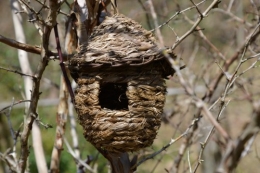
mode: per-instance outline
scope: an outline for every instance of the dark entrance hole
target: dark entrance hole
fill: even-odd
[[[99,103],[102,108],[107,108],[113,110],[128,110],[128,99],[126,95],[127,85],[127,83],[102,83],[100,84]]]

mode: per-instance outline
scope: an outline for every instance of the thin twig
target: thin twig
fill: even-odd
[[[172,20],[180,14],[181,14],[194,8],[196,7],[194,6],[190,6],[192,7],[189,7],[183,10],[179,11],[178,11],[173,15],[165,22],[162,24],[158,26],[158,30],[159,29],[165,25],[166,25]],[[195,5],[198,6],[205,2],[207,0],[204,0],[200,2]],[[156,28],[154,29],[152,29],[151,32],[154,32]]]
[[[202,30],[201,27],[197,26],[197,29],[196,29],[199,34],[199,35],[212,49],[216,52],[217,52],[218,55],[224,60],[226,60],[226,58],[218,49],[213,43],[209,41],[209,40],[205,35]],[[188,16],[184,14],[184,19],[186,19],[190,24],[194,25],[194,22],[190,19],[187,17]]]
[[[79,146],[78,135],[76,129],[76,121],[74,116],[75,116],[73,111],[74,109],[74,105],[70,102],[68,102],[69,106],[68,104],[68,109],[70,124],[70,130],[73,146],[74,152],[76,157],[80,159],[80,153]],[[76,88],[76,83],[74,82],[73,81],[72,86],[74,89],[73,85],[73,83]]]
[[[18,74],[22,76],[31,77],[32,79],[36,78],[34,76],[27,74],[25,74],[19,71],[6,68],[0,66],[0,69],[10,72],[12,72]]]
[[[203,141],[205,142],[201,142],[200,145],[201,147],[198,158],[198,161],[194,169],[193,173],[195,173],[198,169],[198,168],[201,164],[203,161],[202,157],[203,155],[204,150],[209,140],[211,135],[212,135],[214,130],[215,130],[215,126],[213,126],[210,130],[205,140]],[[229,104],[230,100],[224,105],[226,106],[222,106],[220,111],[216,119],[219,120],[219,119],[222,114],[224,110],[227,106]]]
[[[242,56],[241,54],[240,60],[234,71],[234,72],[228,79],[227,77],[228,82],[226,86],[225,91],[223,94],[223,100],[224,100],[226,96],[228,91],[231,87],[235,81],[238,77],[238,75],[237,74],[239,69],[244,61],[243,60],[248,47],[251,42],[252,39],[255,34],[260,31],[259,29],[260,23],[254,28],[254,29],[252,33],[251,37],[248,38],[247,41],[244,46]]]
[[[30,100],[22,100],[15,102],[10,105],[5,107],[0,110],[0,113],[6,110],[6,109],[10,109],[9,108],[21,103],[30,102],[32,101]]]
[[[147,20],[148,29],[151,29],[152,28],[152,24],[151,24],[149,15],[147,9],[144,4],[141,0],[138,0],[139,3],[143,10],[144,12],[145,10],[146,22]]]
[[[252,116],[253,114],[251,121],[245,127],[241,132],[241,133],[237,139],[233,141],[231,139],[226,147],[225,153],[222,158],[221,162],[217,171],[220,172],[231,172],[236,168],[238,163],[241,159],[242,153],[248,150],[246,145],[252,138],[254,136],[260,131],[260,100],[259,100],[254,103],[253,104],[253,111]]]
[[[43,26],[44,22],[41,16],[40,15],[40,10],[37,14],[33,9],[33,8],[30,7],[29,4],[28,4],[23,0],[19,0],[20,3],[22,8],[27,15],[28,15],[29,19],[28,21],[34,24],[35,27],[38,31],[41,37],[43,34]]]
[[[15,104],[14,99],[13,97],[12,105],[10,105],[8,113],[5,113],[5,114],[7,118],[8,123],[10,130],[11,135],[15,145],[16,145],[16,140],[17,142],[16,137],[12,124],[12,123],[10,119],[11,112],[14,105]]]
[[[190,159],[190,154],[188,153],[190,153],[189,149],[187,153],[187,157],[189,168],[189,172],[192,173],[192,169]]]
[[[212,9],[213,8],[222,1],[218,0],[214,0],[202,14],[201,12],[201,14],[192,27],[183,35],[177,40],[175,42],[172,46],[171,49],[173,50],[187,37],[192,33],[194,32],[196,28],[200,23],[203,19],[203,18],[207,16],[208,14]]]
[[[42,8],[50,9],[51,8],[47,5],[46,4],[45,2],[47,1],[45,0],[44,3],[42,1],[38,0],[36,0],[40,5],[41,3]],[[57,12],[66,16],[67,17],[71,16],[60,9],[57,11]],[[63,0],[63,2],[64,2],[64,1]],[[38,11],[38,13],[39,13],[39,12]]]
[[[188,135],[190,130],[193,126],[197,124],[197,122],[201,119],[197,118],[195,119],[194,119],[190,125],[185,131],[185,132],[178,137],[174,139],[171,139],[170,142],[159,150],[155,152],[149,156],[144,158],[135,165],[134,166],[138,167],[140,165],[144,162],[148,160],[153,158],[168,148],[173,144],[184,137],[184,136]]]
[[[47,124],[44,123],[39,119],[34,120],[38,123],[37,124],[41,125],[42,126],[46,129],[53,128],[53,126],[47,123]]]
[[[260,34],[260,30],[258,28],[257,30],[255,29],[259,27],[259,24],[258,26],[254,28],[254,30],[249,33],[245,41],[241,46],[236,52],[236,53],[224,62],[224,66],[222,67],[224,71],[228,71],[229,67],[238,59],[241,52],[244,52],[246,46],[255,41],[259,35]],[[209,89],[205,96],[204,95],[203,100],[206,99],[210,99],[215,91],[219,83],[225,74],[221,71],[216,75],[215,79],[209,84]],[[242,60],[243,62],[243,59]]]
[[[236,21],[243,24],[247,25],[248,27],[252,27],[253,25],[251,23],[247,22],[243,19],[240,18],[229,11],[223,9],[217,8],[212,11],[214,11],[219,12],[225,14],[229,16]]]
[[[162,35],[160,30],[159,27],[157,16],[157,15],[154,8],[152,0],[147,0],[147,2],[149,6],[153,20],[154,21],[156,36],[158,37],[159,41],[159,47],[162,48],[164,47],[164,43]]]

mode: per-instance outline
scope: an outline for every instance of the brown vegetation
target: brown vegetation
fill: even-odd
[[[66,32],[77,34],[67,38],[80,40],[71,42],[65,41],[65,24],[62,20],[75,14],[70,13],[70,6],[67,1],[43,1],[39,0],[31,2],[23,0],[15,1],[10,0],[11,9],[6,1],[0,1],[1,12],[0,37],[1,46],[0,55],[0,82],[1,93],[0,102],[9,102],[0,106],[0,125],[1,129],[0,142],[0,153],[2,172],[31,172],[36,167],[38,172],[47,172],[48,168],[52,172],[107,172],[106,164],[99,155],[99,151],[110,162],[113,172],[236,172],[256,172],[259,162],[259,139],[258,134],[260,126],[259,73],[259,39],[260,29],[259,2],[254,0],[246,1],[221,1],[217,0],[209,1],[205,0],[201,1],[139,0],[133,1],[117,0],[118,8],[114,0],[112,7],[113,13],[122,13],[143,25],[147,30],[155,35],[158,49],[152,49],[169,61],[176,74],[167,82],[167,94],[162,119],[163,123],[152,146],[132,153],[111,153],[102,147],[97,147],[98,151],[88,144],[83,137],[83,130],[76,127],[72,104],[66,87],[70,81],[60,79],[61,70],[56,60],[58,55],[63,58],[60,63],[65,75],[66,70],[63,61],[73,56],[65,53],[74,54],[79,48],[77,42],[84,44],[94,26],[100,24],[95,14],[102,18],[101,10],[110,11],[107,5],[111,2],[107,0],[101,2],[89,0],[86,6],[90,10],[87,20],[82,23],[72,18],[71,32]],[[45,99],[49,103],[59,95],[59,105],[55,115],[55,107],[40,107]],[[52,31],[55,27],[59,31],[61,46],[57,51],[55,37]],[[69,161],[63,163],[63,154],[70,153]],[[13,15],[14,32],[11,27],[11,10]],[[84,25],[89,27],[85,30],[74,30]],[[25,103],[25,108],[16,111],[18,106]],[[169,53],[168,48],[176,54],[176,59]],[[18,55],[19,61],[15,60],[16,54],[15,49],[19,49]],[[77,10],[84,12],[83,7],[78,5]],[[56,86],[61,80],[59,93]],[[37,166],[32,166],[35,160]],[[56,127],[54,131],[50,126]],[[66,43],[71,49],[66,48]],[[90,135],[85,131],[85,136]]]

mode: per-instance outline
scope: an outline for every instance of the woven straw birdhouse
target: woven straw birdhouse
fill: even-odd
[[[102,149],[113,152],[122,152],[135,151],[145,147],[150,146],[155,138],[161,123],[161,116],[165,100],[166,87],[164,79],[168,76],[173,74],[174,70],[158,48],[152,33],[144,29],[136,22],[122,15],[116,15],[111,17],[107,17],[99,26],[95,27],[88,41],[88,45],[82,45],[79,52],[69,61],[69,68],[72,76],[78,84],[75,94],[75,105],[79,118],[79,122],[84,127],[84,137],[96,147]]]

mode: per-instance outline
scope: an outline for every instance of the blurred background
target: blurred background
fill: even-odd
[[[253,109],[253,101],[259,99],[260,83],[259,62],[255,60],[259,57],[259,39],[254,40],[243,56],[244,46],[249,34],[253,31],[259,21],[259,11],[260,3],[256,1],[229,0],[231,1],[223,1],[206,16],[199,25],[174,51],[177,56],[187,67],[181,71],[183,76],[198,98],[203,98],[210,89],[210,85],[218,76],[227,61],[237,55],[237,59],[234,59],[228,69],[224,70],[226,76],[231,76],[235,71],[241,57],[248,58],[239,68],[237,74],[243,73],[229,89],[225,99],[228,103],[222,113],[218,121],[232,139],[237,139],[243,131],[246,124],[251,121]],[[164,112],[162,116],[162,125],[152,146],[132,155],[138,154],[140,158],[147,156],[167,145],[171,139],[175,139],[185,132],[199,112],[199,108],[194,105],[190,96],[185,92],[185,88],[180,83],[179,79],[176,75],[167,80],[168,92]],[[173,172],[180,157],[182,162],[178,165],[179,172],[190,172],[190,163],[194,167],[198,161],[202,143],[213,125],[204,116],[198,123],[199,128],[192,132],[191,138],[187,141],[188,135],[177,141],[164,151],[140,165],[137,172]],[[45,124],[50,125],[54,128],[49,128],[39,125],[43,144],[44,153],[49,166],[55,139],[56,115],[59,98],[59,93],[61,72],[58,60],[51,60],[48,65],[43,75],[40,88],[41,92],[38,109],[39,120]],[[159,25],[167,23],[160,28],[165,46],[170,47],[184,34],[191,28],[199,16],[198,12],[191,1],[175,0],[152,0],[158,19]],[[0,110],[16,101],[25,100],[23,76],[0,69]],[[12,107],[10,114],[10,122],[3,112],[0,116],[0,151],[3,155],[15,145],[10,132],[10,123],[16,132],[22,129],[25,111],[24,104],[22,103]],[[148,30],[154,29],[154,21],[151,15],[150,10],[145,0],[118,0],[118,6],[119,12],[135,20]],[[196,172],[213,172],[217,169],[226,148],[223,137],[215,130],[209,141],[207,147],[204,151],[202,159],[205,160]],[[260,138],[256,134],[248,144],[250,149],[244,154],[234,172],[241,173],[245,172],[256,173],[259,167],[260,159]],[[101,154],[90,144],[84,138],[82,128],[77,124],[76,128],[79,139],[79,149],[83,160],[92,156],[93,160],[89,165],[95,166],[98,173],[108,172],[108,164]],[[10,1],[0,1],[0,34],[11,39],[15,39],[14,28],[11,15]],[[21,71],[17,51],[18,50],[0,42],[0,67]],[[227,78],[223,76],[215,89],[212,96],[205,101],[208,107],[212,107],[211,112],[216,118],[221,107],[221,102],[213,103],[223,96],[227,82]],[[41,40],[38,32],[32,23],[28,22],[28,15],[21,12],[27,44],[41,46]],[[76,163],[65,145],[61,157],[60,172],[65,173],[76,172]],[[57,21],[62,45],[64,46],[64,36],[66,16],[59,13]],[[33,72],[35,72],[41,57],[35,54],[29,53],[29,60]],[[38,172],[35,161],[33,148],[30,148],[29,163],[30,172]],[[201,1],[193,1],[203,13],[213,1]],[[70,131],[71,126],[68,120],[65,131],[65,136],[71,145],[72,139]],[[53,32],[49,48],[55,52],[56,45]],[[69,7],[64,3],[61,9],[69,15]],[[36,9],[42,7],[39,3],[32,1],[31,5]],[[5,172],[4,162],[0,161],[1,168],[0,172]],[[42,10],[42,16],[46,15],[46,11]],[[182,154],[182,147],[186,149]],[[249,67],[254,66],[244,73]],[[16,148],[19,152],[19,144]],[[175,15],[174,19],[168,20]],[[29,143],[32,145],[32,138]]]

